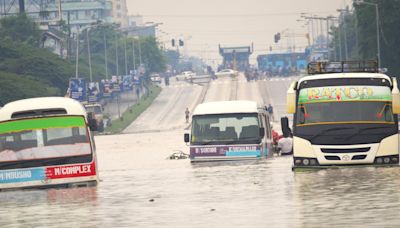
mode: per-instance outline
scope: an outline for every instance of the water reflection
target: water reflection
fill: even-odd
[[[0,227],[10,226],[13,227],[24,227],[28,225],[32,227],[41,227],[53,226],[57,224],[72,224],[74,223],[73,217],[81,217],[81,215],[88,215],[80,219],[79,223],[90,224],[91,220],[90,216],[91,212],[90,207],[97,207],[97,191],[96,187],[88,187],[86,188],[52,189],[42,190],[9,191],[0,193]],[[57,223],[55,220],[57,217]]]
[[[295,173],[294,192],[294,204],[297,209],[296,214],[297,222],[304,226],[308,226],[312,225],[317,226],[322,224],[326,225],[367,224],[373,226],[392,226],[397,225],[399,221],[398,217],[399,201],[400,194],[398,190],[400,185],[400,167],[384,168],[364,167],[366,168],[350,168],[322,170],[315,172],[311,172]]]
[[[243,161],[191,163],[187,160],[173,160],[165,159],[174,150],[185,150],[186,146],[172,143],[166,144],[160,150],[158,133],[141,135],[103,136],[98,142],[100,176],[102,180],[97,187],[91,188],[60,189],[31,191],[0,192],[0,227],[56,227],[64,225],[70,227],[297,227],[320,227],[369,225],[374,226],[396,226],[400,221],[397,214],[400,209],[399,203],[400,172],[399,168],[353,168],[331,169],[308,172],[291,172],[292,157],[274,157],[267,159]],[[182,139],[182,132],[164,135],[175,142]],[[134,149],[129,143],[133,141],[148,142]]]

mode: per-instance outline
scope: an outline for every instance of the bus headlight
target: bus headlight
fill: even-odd
[[[378,165],[386,164],[384,165],[391,164],[398,164],[399,162],[399,155],[388,155],[390,156],[386,156],[376,157],[374,161],[374,164],[380,164]]]
[[[300,167],[304,167],[319,166],[319,163],[317,159],[315,158],[298,157],[294,157],[294,166]]]

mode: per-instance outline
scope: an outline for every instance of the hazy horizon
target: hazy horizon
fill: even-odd
[[[350,4],[351,0],[331,0],[327,1],[315,0],[283,0],[279,1],[263,0],[252,0],[235,2],[224,0],[171,0],[165,1],[149,0],[145,1],[135,0],[127,0],[128,14],[139,14],[143,16],[145,22],[149,21],[157,23],[163,23],[157,30],[157,37],[164,43],[166,48],[171,48],[170,39],[175,38],[183,38],[186,44],[182,51],[186,54],[214,60],[219,63],[218,45],[225,46],[246,46],[254,44],[254,53],[251,57],[253,64],[257,54],[268,53],[270,45],[274,51],[286,49],[287,46],[295,46],[297,51],[305,47],[307,43],[305,36],[308,30],[304,22],[297,22],[302,12],[318,16],[338,15],[337,9],[345,7],[346,3]],[[280,42],[275,46],[273,37],[278,31],[284,34]]]

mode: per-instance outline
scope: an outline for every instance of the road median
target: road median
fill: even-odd
[[[137,103],[128,108],[121,116],[122,117],[112,121],[110,126],[108,126],[105,130],[105,134],[116,134],[120,133],[127,127],[135,120],[148,108],[161,92],[161,87],[155,85],[151,85],[149,88],[148,93],[145,95],[141,96]]]

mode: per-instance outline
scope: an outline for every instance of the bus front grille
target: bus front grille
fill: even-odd
[[[363,148],[331,148],[321,148],[321,152],[326,153],[354,153],[367,152],[372,148],[370,147],[365,147]]]

